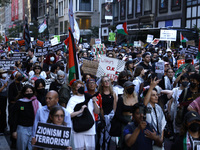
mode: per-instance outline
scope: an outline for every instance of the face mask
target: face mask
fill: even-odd
[[[64,78],[59,78],[57,79],[59,83],[64,83]]]
[[[193,132],[195,132],[199,131],[200,127],[200,125],[197,123],[193,123],[189,126],[189,130]]]
[[[45,89],[43,88],[41,89],[37,89],[37,93],[40,95],[44,95],[45,93]]]
[[[197,84],[192,82],[191,84],[190,82],[190,87],[193,88],[194,88],[198,85]]]
[[[22,81],[23,77],[21,76],[20,75],[17,79],[18,81]]]
[[[80,87],[78,90],[78,93],[83,94],[84,94],[84,87]]]
[[[54,57],[50,57],[50,61],[54,62],[53,61],[56,59]]]
[[[190,83],[186,81],[184,82],[182,82],[182,86],[184,87],[188,87],[186,86]]]
[[[3,73],[2,76],[4,78],[8,77],[7,76],[7,73]]]
[[[126,89],[128,94],[131,94],[129,95],[133,94],[134,90],[134,88],[130,88]]]
[[[28,93],[30,94],[26,94],[23,96],[29,99],[32,97],[33,97],[33,93]]]

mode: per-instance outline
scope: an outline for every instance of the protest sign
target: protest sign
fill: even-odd
[[[153,41],[153,37],[155,36],[148,34],[147,37],[147,42],[150,43]]]
[[[42,123],[39,122],[37,127],[35,136],[36,140],[36,144],[35,145],[36,147],[47,148],[65,149],[69,146],[69,141],[71,134],[71,128],[69,128],[65,126],[60,126],[52,124]]]
[[[81,70],[82,68],[83,73],[87,73],[86,74],[88,73],[92,75],[96,75],[98,68],[99,63],[94,61],[87,60],[83,60],[83,64]]]
[[[185,64],[185,60],[183,59],[179,59],[181,60],[177,60],[178,68],[182,65]],[[194,60],[193,59],[192,64],[194,64]]]
[[[36,57],[43,56],[48,54],[48,48],[36,48],[35,55]]]
[[[16,52],[18,53],[13,53],[9,54],[12,60],[14,60],[27,61],[25,60],[27,59],[26,52]]]
[[[125,61],[119,60],[114,58],[110,58],[103,55],[102,55],[100,59],[99,66],[98,65],[97,75],[95,76],[100,77],[106,75],[110,78],[114,80],[115,81],[117,81],[118,75],[120,72],[124,70],[125,65]]]
[[[47,47],[51,46],[51,42],[50,41],[46,41],[43,43],[43,47]]]
[[[165,69],[164,65],[164,62],[156,62],[155,67],[155,73],[164,73],[164,67]]]
[[[160,40],[163,41],[176,41],[177,34],[177,30],[160,30]]]
[[[101,39],[95,39],[95,44],[101,44]]]
[[[190,54],[195,55],[198,53],[198,47],[193,46],[189,45],[188,45],[187,49],[185,51],[186,54]]]
[[[109,41],[111,42],[115,42],[116,33],[110,32],[109,33]]]
[[[159,39],[157,38],[155,38],[151,43],[151,45],[157,45],[159,43]]]
[[[61,43],[56,45],[55,45],[48,48],[48,51],[51,51],[56,52],[60,50],[63,50],[64,49],[64,45]]]
[[[58,44],[58,40],[56,36],[55,39],[54,37],[51,41],[51,46],[57,45]]]
[[[190,40],[192,41],[186,41],[186,47],[190,45],[193,46],[195,46],[195,40]]]
[[[14,70],[15,65],[15,61],[11,60],[0,60],[0,68],[6,70]]]

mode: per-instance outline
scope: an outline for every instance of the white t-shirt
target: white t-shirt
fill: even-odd
[[[183,90],[182,90],[178,87],[174,88],[173,88],[172,92],[173,90],[172,98],[177,102],[175,103],[179,104],[179,101],[178,100]]]
[[[71,97],[67,105],[67,109],[66,107],[67,110],[70,114],[74,112],[74,108],[76,105],[77,104],[85,101],[85,98],[83,94],[83,96],[79,96],[75,95]],[[88,131],[80,132],[79,133],[81,134],[90,135],[94,135],[96,134],[95,123]],[[93,111],[94,109],[94,105],[92,101],[92,99],[90,99],[90,101],[88,103],[88,108],[94,120],[95,120]],[[76,133],[74,130],[72,131]],[[72,123],[73,125],[73,122]]]

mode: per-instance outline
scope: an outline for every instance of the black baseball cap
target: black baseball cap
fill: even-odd
[[[184,117],[185,122],[188,122],[189,123],[193,121],[200,121],[200,115],[196,112],[194,111],[190,111],[186,113]]]

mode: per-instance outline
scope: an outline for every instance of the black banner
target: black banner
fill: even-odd
[[[66,148],[71,145],[69,145],[69,141],[71,133],[71,128],[69,128],[65,126],[60,126],[52,124],[42,123],[38,123],[38,124],[35,137],[37,142],[36,142],[35,146],[37,147],[48,148],[67,149]]]
[[[27,59],[26,52],[16,52],[18,53],[13,53],[9,54],[12,60],[14,60],[27,61],[25,60]]]
[[[4,70],[14,70],[15,62],[16,61],[10,60],[0,60],[0,68]]]

